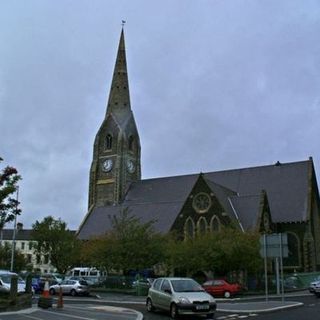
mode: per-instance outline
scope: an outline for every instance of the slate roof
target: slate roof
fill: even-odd
[[[247,196],[234,196],[230,197],[230,200],[233,206],[233,207],[237,214],[244,230],[252,230],[256,228],[258,222],[259,214],[258,216],[259,211],[260,201],[261,196],[259,195],[249,195]]]
[[[15,239],[18,240],[24,241],[28,241],[32,240],[31,234],[32,230],[30,229],[24,229],[17,231],[16,229]],[[5,240],[12,240],[13,236],[13,229],[3,229],[2,232],[2,239]]]
[[[307,217],[308,189],[309,174],[309,168],[311,160],[304,161],[265,166],[231,170],[208,173],[204,175],[209,179],[214,181],[236,192],[241,196],[255,195],[259,195],[262,189],[266,191],[270,207],[273,222],[296,222],[305,221]]]
[[[203,177],[227,212],[232,213],[231,202],[245,230],[254,227],[257,219],[261,190],[266,190],[273,222],[298,222],[305,221],[307,217],[308,185],[308,179],[309,165],[312,160],[281,164],[204,173]],[[86,217],[79,229],[78,236],[81,240],[96,235],[103,234],[111,228],[109,216],[118,214],[122,208],[129,207],[130,213],[140,218],[142,223],[155,219],[155,225],[156,230],[164,233],[169,231],[187,198],[199,177],[199,174],[187,175],[143,180],[133,183],[128,190],[125,200],[121,205],[94,208]]]

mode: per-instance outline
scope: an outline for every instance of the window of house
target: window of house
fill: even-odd
[[[193,220],[190,218],[188,218],[185,223],[184,230],[185,234],[185,238],[192,238],[194,237],[195,227]]]
[[[111,134],[107,134],[105,141],[105,147],[107,150],[111,150],[112,148],[112,136]]]
[[[134,139],[132,135],[130,135],[128,141],[128,146],[130,151],[132,151],[134,148]]]
[[[213,218],[211,220],[211,231],[219,231],[220,229],[220,221],[218,217],[217,216],[213,216]]]
[[[198,222],[198,232],[199,234],[203,234],[206,233],[207,229],[207,223],[205,219],[206,218],[201,217]]]
[[[32,263],[32,256],[33,255],[29,254],[27,256],[27,263],[30,263],[28,264]]]
[[[284,266],[290,266],[295,267],[300,266],[299,251],[299,240],[296,234],[291,232],[289,232],[287,233],[288,245],[288,257],[284,258],[283,261]]]
[[[25,248],[25,242],[21,242],[21,249],[24,250]]]

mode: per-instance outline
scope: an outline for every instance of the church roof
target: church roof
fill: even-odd
[[[261,190],[265,190],[267,194],[273,222],[296,222],[305,221],[307,217],[308,191],[309,183],[309,166],[312,160],[304,161],[264,166],[230,170],[215,172],[211,172],[204,175],[208,178],[238,193],[239,196],[250,196],[259,195]]]
[[[259,202],[261,191],[266,190],[273,222],[299,222],[307,220],[307,212],[309,177],[309,167],[311,160],[297,162],[239,169],[204,173],[203,176],[209,186],[227,212],[232,212],[238,216],[245,230],[256,226],[259,210]],[[98,207],[93,209],[88,215],[79,230],[79,238],[84,239],[107,232],[111,227],[110,216],[116,215],[124,208],[129,208],[130,214],[140,218],[142,223],[156,219],[155,226],[156,230],[164,233],[169,231],[182,208],[187,198],[199,177],[199,174],[186,175],[142,180],[131,184],[124,201],[121,205]]]

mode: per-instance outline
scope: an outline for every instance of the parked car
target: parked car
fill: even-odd
[[[137,288],[138,286],[142,288],[150,288],[154,280],[153,278],[142,278],[144,279],[140,279],[133,281],[132,286],[133,288]]]
[[[31,284],[33,289],[35,293],[41,293],[43,289],[43,284],[41,282],[40,277],[32,277]]]
[[[317,283],[314,288],[314,293],[319,299],[320,297],[320,282],[317,282]]]
[[[309,285],[309,288],[308,289],[310,293],[315,293],[315,288],[317,284],[320,284],[320,276],[316,277]]]
[[[216,307],[216,303],[213,297],[207,293],[205,291],[196,281],[190,278],[172,278],[159,278],[154,281],[148,292],[146,303],[147,311],[151,312],[157,309],[164,310],[170,312],[171,318],[175,319],[181,315],[205,315],[209,318],[213,318]]]
[[[8,271],[1,271],[0,274],[0,291],[3,292],[10,292],[11,286],[11,280],[13,276],[19,277],[18,278],[17,291],[18,293],[23,292],[25,292],[26,286],[26,284],[24,280],[15,273]]]
[[[43,280],[48,280],[50,284],[53,284],[62,282],[62,275],[57,276],[59,275],[56,273],[49,273],[45,274],[42,274],[41,277]]]
[[[58,294],[60,290],[61,287],[62,289],[62,293],[65,294],[69,294],[73,296],[78,295],[89,295],[90,292],[88,283],[84,280],[64,280],[59,284],[51,285],[49,288],[49,293],[52,295]]]
[[[218,279],[220,280],[209,280],[202,284],[202,286],[205,290],[205,291],[214,296],[222,296],[226,298],[229,298],[241,292],[242,288],[241,285],[237,284],[231,284],[226,281],[222,279]]]

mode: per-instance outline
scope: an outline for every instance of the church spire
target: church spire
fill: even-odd
[[[111,113],[117,114],[125,112],[131,110],[130,101],[129,88],[127,71],[126,56],[125,48],[124,31],[122,27],[121,33],[116,61],[114,69],[113,77],[111,86],[107,108],[107,114],[113,112]]]

